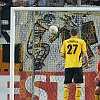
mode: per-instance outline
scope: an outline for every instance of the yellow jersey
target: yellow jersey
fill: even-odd
[[[72,37],[68,39],[63,41],[62,48],[61,49],[61,53],[64,53],[65,55],[65,68],[80,68],[82,65],[82,54],[81,56],[82,53],[87,51],[86,46],[86,45],[85,41],[76,37]]]

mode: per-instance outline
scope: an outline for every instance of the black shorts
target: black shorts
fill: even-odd
[[[72,79],[74,79],[74,83],[83,83],[83,76],[82,67],[80,68],[65,68],[65,77],[64,84],[67,84],[72,83]]]
[[[100,87],[100,80],[97,85],[98,86]]]

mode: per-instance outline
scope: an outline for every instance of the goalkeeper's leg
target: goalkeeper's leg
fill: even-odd
[[[95,93],[95,100],[100,100],[100,87],[98,86],[96,86]]]
[[[82,92],[81,87],[81,83],[77,84],[76,85],[76,91],[75,96],[75,100],[80,100],[81,94],[81,90]]]
[[[63,100],[68,100],[69,94],[69,87],[70,89],[69,84],[65,84],[64,89],[64,93]]]

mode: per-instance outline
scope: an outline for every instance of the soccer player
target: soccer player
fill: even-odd
[[[82,68],[82,55],[83,53],[86,63],[86,68],[88,68],[89,67],[88,58],[86,46],[86,44],[84,40],[78,38],[79,34],[78,35],[79,31],[75,28],[71,29],[70,34],[72,36],[68,39],[63,41],[62,47],[61,50],[61,57],[65,58],[65,76],[64,85],[65,83],[64,90],[64,95],[63,100],[68,100],[69,94],[70,83],[72,83],[72,78],[74,81],[75,84],[76,82],[76,89],[75,98],[76,100],[80,100],[81,92],[81,83],[83,83],[83,79]]]
[[[98,82],[98,83],[95,89],[95,100],[100,100],[100,61],[99,59],[98,63],[97,76],[95,77],[95,81]],[[97,52],[99,56],[100,54],[100,43],[97,48]]]

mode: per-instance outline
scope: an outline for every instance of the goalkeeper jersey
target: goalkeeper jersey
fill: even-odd
[[[100,59],[98,62],[98,71],[100,71]]]
[[[61,49],[61,53],[64,53],[65,55],[65,68],[80,68],[82,65],[82,54],[81,56],[82,52],[86,52],[87,51],[86,46],[86,45],[85,41],[76,37],[72,37],[68,39],[63,41],[62,48]]]

